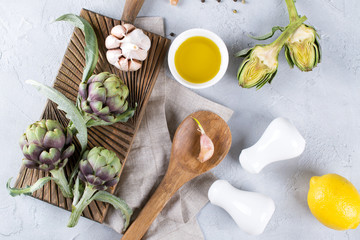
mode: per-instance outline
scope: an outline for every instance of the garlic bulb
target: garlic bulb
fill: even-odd
[[[111,33],[105,40],[105,45],[108,50],[106,54],[107,59],[109,63],[113,65],[122,71],[137,71],[142,66],[142,62],[147,58],[148,50],[150,49],[151,43],[150,38],[141,30],[130,24],[124,24],[120,25],[117,25],[112,28]]]

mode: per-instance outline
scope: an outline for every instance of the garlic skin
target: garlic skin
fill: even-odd
[[[122,71],[136,71],[142,67],[142,61],[146,60],[151,44],[150,38],[140,29],[137,28],[131,24],[121,24],[113,27],[110,35],[106,38],[105,42],[105,46],[108,50],[106,54],[107,59],[109,63],[113,65],[117,68]]]

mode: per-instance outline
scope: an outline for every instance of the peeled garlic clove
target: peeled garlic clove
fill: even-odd
[[[136,71],[141,68],[142,64],[140,61],[135,60],[131,60],[129,64],[129,71]]]
[[[290,159],[300,156],[303,152],[305,148],[305,140],[293,124],[288,119],[282,118],[277,118],[272,121],[256,144],[242,151],[239,157],[240,165],[246,170],[251,173],[259,173],[264,167],[273,162]]]
[[[122,26],[122,25],[118,25],[114,27],[111,30],[111,35],[112,35],[118,38],[118,39],[122,39],[126,34],[126,30],[125,27]]]
[[[106,56],[109,63],[114,65],[118,63],[119,60],[122,55],[122,51],[119,49],[115,49],[113,50],[109,50],[106,52]]]
[[[112,35],[110,35],[106,38],[105,43],[105,45],[107,49],[111,49],[118,48],[120,47],[121,41],[117,38]]]

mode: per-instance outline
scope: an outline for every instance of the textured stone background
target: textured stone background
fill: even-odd
[[[266,85],[259,91],[238,88],[235,76],[240,60],[231,57],[228,71],[223,80],[214,86],[197,92],[236,111],[229,123],[233,134],[233,144],[229,156],[215,171],[218,177],[229,181],[238,188],[260,192],[270,196],[276,201],[277,209],[265,232],[257,237],[251,237],[239,230],[228,214],[219,208],[208,204],[197,216],[207,240],[232,239],[315,239],[319,240],[340,239],[360,239],[360,230],[340,232],[325,228],[308,211],[306,200],[310,176],[335,172],[344,176],[360,189],[360,129],[359,84],[360,57],[359,38],[360,2],[356,0],[297,0],[298,12],[307,15],[309,24],[316,26],[320,35],[323,52],[323,61],[313,72],[307,73],[289,69],[282,53],[278,74],[271,85]],[[24,0],[12,1],[0,0],[0,74],[1,78],[0,97],[0,150],[2,154],[0,173],[0,239],[120,239],[120,235],[106,227],[83,218],[75,229],[65,228],[69,213],[29,197],[10,198],[5,190],[5,183],[8,178],[17,175],[22,156],[18,146],[18,139],[28,124],[38,119],[46,100],[30,87],[24,84],[24,80],[31,78],[51,85],[55,77],[73,28],[65,23],[51,23],[56,17],[66,13],[78,13],[82,7],[113,17],[120,18],[124,0],[90,0],[56,1]],[[220,4],[213,0],[206,0],[205,5],[198,0],[179,0],[178,7],[171,7],[167,0],[146,0],[140,16],[161,16],[165,18],[167,36],[172,32],[178,34],[190,28],[200,27],[212,30],[223,38],[231,54],[245,47],[251,46],[256,42],[245,36],[250,33],[259,35],[266,33],[275,25],[287,25],[288,19],[284,0],[248,0],[246,5],[228,0],[223,0]],[[296,160],[274,164],[266,168],[258,176],[247,173],[238,164],[239,151],[255,143],[272,119],[279,116],[290,118],[307,140],[307,146],[304,154]],[[238,13],[234,14],[231,9],[237,9]]]

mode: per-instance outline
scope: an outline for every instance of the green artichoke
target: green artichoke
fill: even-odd
[[[271,83],[272,79],[273,79],[277,72],[278,66],[278,56],[280,51],[284,45],[287,40],[306,19],[306,17],[304,16],[288,26],[285,30],[273,43],[266,45],[257,45],[250,49],[245,49],[234,55],[237,57],[245,57],[242,63],[239,68],[237,75],[237,78],[240,86],[244,88],[251,88],[256,86],[257,89],[259,89],[267,83]]]
[[[89,127],[99,125],[110,125],[117,122],[125,122],[135,114],[135,108],[129,108],[127,98],[129,94],[129,89],[119,77],[113,74],[107,72],[103,72],[96,75],[91,76],[88,81],[80,83],[79,87],[78,102],[78,107],[87,120],[88,118],[87,125]]]
[[[109,187],[115,185],[119,181],[119,177],[117,176],[120,171],[122,166],[119,159],[114,152],[106,149],[102,147],[95,147],[89,151],[85,152],[80,163],[79,167],[80,171],[79,173],[79,177],[82,181],[86,182],[91,185],[98,190],[105,190]]]
[[[93,147],[90,151],[86,151],[83,155],[79,165],[79,171],[74,190],[74,197],[71,216],[68,223],[68,227],[74,227],[77,223],[85,207],[95,200],[106,202],[112,204],[117,209],[121,210],[125,220],[123,231],[125,231],[129,224],[132,213],[131,208],[126,203],[126,202],[105,191],[109,187],[114,186],[119,180],[118,176],[121,170],[122,166],[119,159],[114,152],[101,147]],[[85,188],[81,194],[79,179],[85,183]]]
[[[321,51],[319,42],[317,38],[318,36],[314,28],[305,24],[303,24],[290,36],[285,44],[285,56],[291,68],[295,65],[302,71],[310,71],[317,66],[321,59]],[[300,18],[298,14],[293,0],[285,0],[288,8],[290,23],[297,21]]]
[[[62,127],[60,123],[54,120],[47,120],[43,119],[32,124],[28,127],[26,131],[21,137],[19,143],[25,157],[23,160],[23,164],[28,168],[34,168],[46,171],[57,170],[63,167],[67,162],[69,157],[74,153],[75,147],[72,143],[73,135],[71,131]]]
[[[69,128],[64,129],[58,121],[52,120],[47,120],[43,119],[32,124],[28,127],[26,131],[21,137],[19,143],[24,155],[23,164],[28,168],[33,168],[51,172],[51,177],[47,177],[40,179],[32,186],[20,189],[12,188],[10,186],[10,178],[7,184],[10,195],[15,196],[22,194],[31,194],[43,186],[47,181],[54,180],[60,188],[64,196],[69,198],[73,196],[64,172],[63,168],[68,161],[68,158],[75,152],[75,147],[72,142],[73,134]]]

